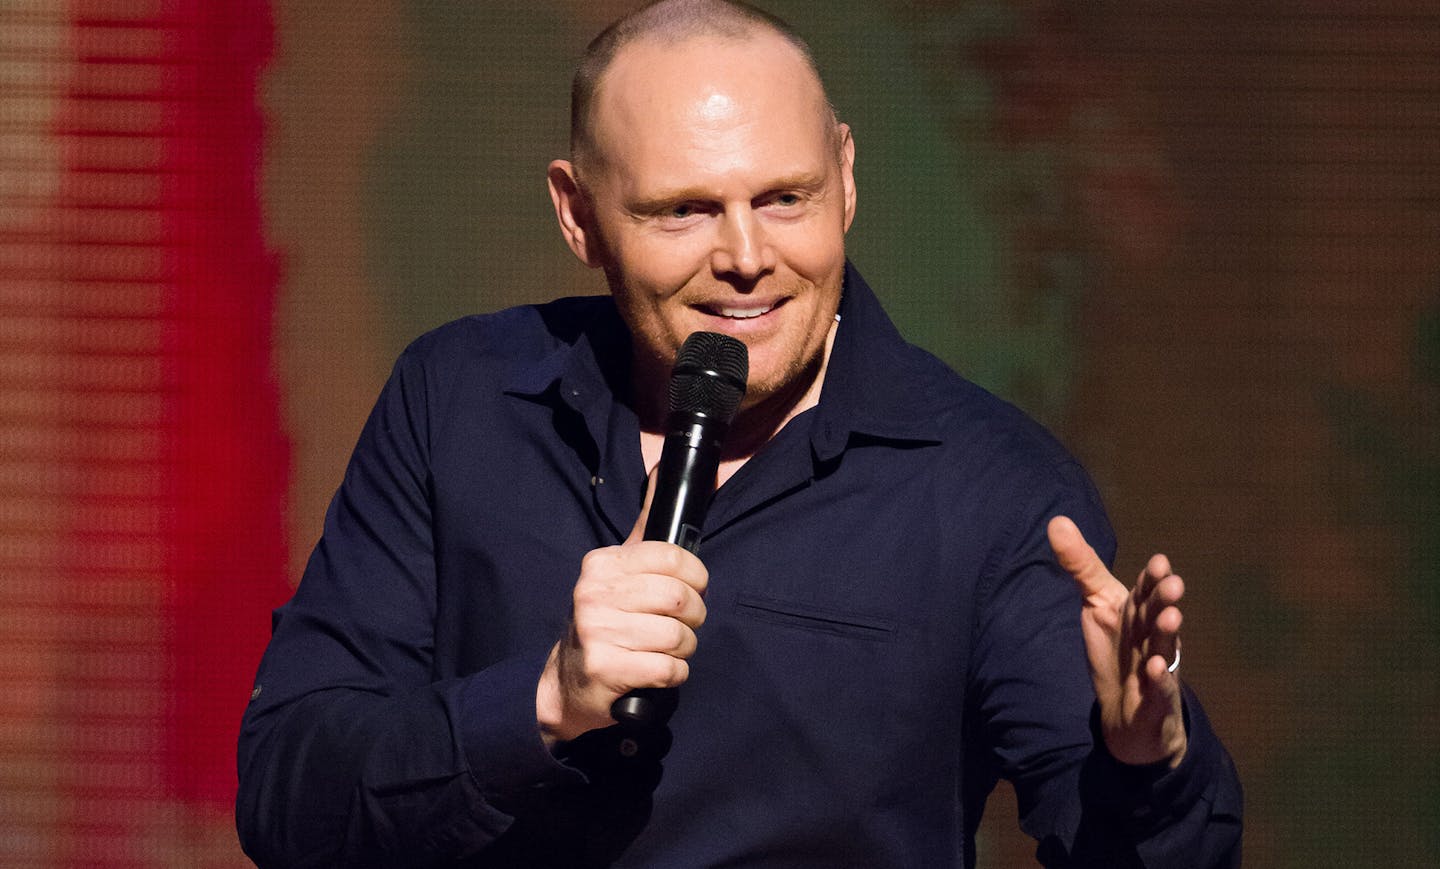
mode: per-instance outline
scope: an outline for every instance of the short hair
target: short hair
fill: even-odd
[[[589,43],[572,79],[570,145],[572,162],[578,163],[595,152],[590,119],[593,101],[604,74],[622,47],[645,38],[659,38],[672,43],[699,36],[713,36],[740,41],[761,32],[770,32],[780,37],[797,50],[819,84],[824,102],[833,124],[835,113],[830,103],[809,45],[790,25],[777,16],[738,0],[655,0],[612,23]]]

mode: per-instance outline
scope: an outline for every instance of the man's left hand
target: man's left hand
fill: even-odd
[[[1172,769],[1180,763],[1187,746],[1178,676],[1168,669],[1177,652],[1182,615],[1177,605],[1184,593],[1184,581],[1173,573],[1165,555],[1154,555],[1130,592],[1112,575],[1069,517],[1053,517],[1047,528],[1049,542],[1061,566],[1072,575],[1083,595],[1082,629],[1099,706],[1103,739],[1111,755],[1124,763],[1140,765],[1167,761]]]

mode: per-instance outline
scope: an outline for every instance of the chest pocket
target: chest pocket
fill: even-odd
[[[891,620],[862,613],[850,612],[780,600],[742,592],[736,599],[737,614],[773,624],[876,643],[889,642],[894,635],[895,625]]]

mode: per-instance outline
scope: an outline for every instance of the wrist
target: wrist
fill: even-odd
[[[563,739],[559,734],[563,721],[563,706],[558,664],[559,644],[557,643],[550,653],[537,685],[535,705],[536,719],[543,741],[547,748],[551,748]]]

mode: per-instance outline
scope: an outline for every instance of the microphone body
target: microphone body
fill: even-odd
[[[670,383],[666,435],[657,472],[656,486],[642,538],[673,543],[692,553],[697,552],[706,515],[714,492],[722,442],[743,397],[748,376],[748,351],[741,341],[719,333],[695,332],[688,337],[679,352]],[[666,724],[679,702],[676,688],[648,688],[634,690],[617,699],[610,709],[613,719],[631,729],[651,729]]]
[[[656,489],[642,539],[675,543],[693,554],[697,551],[705,517],[712,498],[725,426],[699,416],[683,412],[671,413],[657,473]]]

